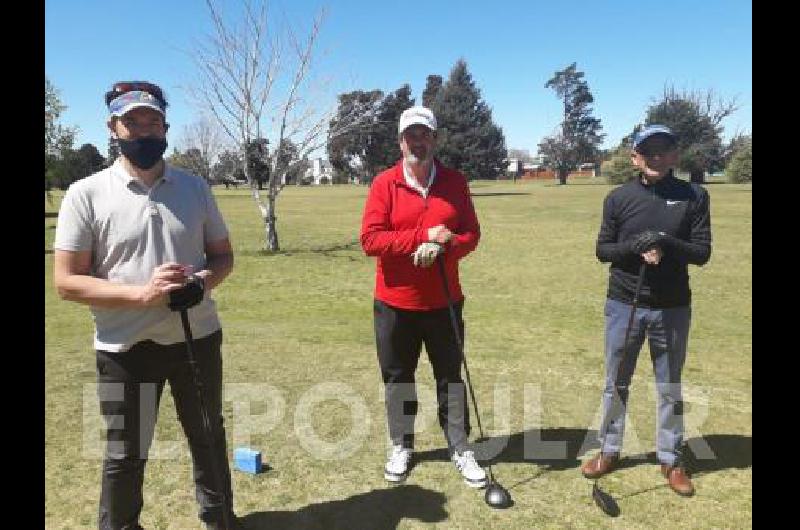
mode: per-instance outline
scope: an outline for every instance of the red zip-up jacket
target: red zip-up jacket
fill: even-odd
[[[409,310],[428,310],[444,308],[447,304],[438,264],[425,268],[414,266],[411,255],[421,243],[428,241],[427,230],[442,223],[456,236],[446,245],[445,268],[452,302],[464,300],[458,276],[458,261],[476,248],[480,237],[480,226],[475,212],[466,178],[458,171],[447,168],[436,159],[436,176],[426,199],[406,183],[401,159],[397,164],[381,173],[373,180],[365,206],[360,236],[361,245],[367,255],[378,257],[376,271],[375,298],[397,308]]]

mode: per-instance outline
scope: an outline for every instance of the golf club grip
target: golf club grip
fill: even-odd
[[[199,367],[194,356],[193,347],[193,338],[187,309],[181,309],[180,315],[186,341],[186,346],[190,367],[198,398],[202,421],[207,443],[209,448],[212,471],[222,499],[222,505],[223,519],[226,529],[233,529],[230,518],[230,512],[232,511],[227,494],[224,487],[217,457],[216,445],[211,428],[210,421],[203,397],[203,390],[202,379],[200,375]]]
[[[464,350],[463,342],[460,332],[448,285],[443,256],[440,256],[437,260],[448,307],[453,330],[462,358],[468,385],[470,389],[470,395],[474,410],[481,439],[485,438],[482,428],[482,425],[478,411],[474,390],[471,383],[471,379]]]

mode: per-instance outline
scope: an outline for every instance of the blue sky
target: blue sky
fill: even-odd
[[[419,104],[428,74],[439,74],[446,80],[455,61],[462,57],[505,136],[507,147],[536,151],[537,143],[556,129],[563,109],[554,92],[543,85],[557,71],[576,61],[595,98],[594,115],[602,120],[606,147],[613,147],[643,119],[646,109],[668,84],[680,90],[703,91],[711,89],[725,100],[736,98],[740,109],[724,121],[726,139],[738,132],[752,133],[752,6],[750,0],[672,0],[668,2],[603,1],[463,0],[418,2],[343,0],[326,2],[305,0],[273,0],[270,5],[290,22],[304,24],[323,6],[328,9],[317,50],[317,75],[331,77],[330,101],[339,93],[357,89],[393,91],[407,82]],[[185,88],[197,80],[189,53],[210,27],[204,0],[140,0],[123,8],[102,0],[45,0],[45,72],[68,107],[59,122],[80,128],[75,145],[90,142],[105,155],[107,148],[106,112],[102,96],[115,80],[146,79],[163,85],[169,97],[170,144],[179,144],[185,126],[199,118]]]

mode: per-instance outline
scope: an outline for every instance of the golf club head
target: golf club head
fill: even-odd
[[[510,493],[506,489],[496,482],[490,482],[487,487],[485,493],[485,501],[488,506],[495,508],[502,509],[510,507],[512,504]]]
[[[604,492],[598,487],[595,481],[592,491],[592,496],[595,502],[602,511],[611,517],[617,517],[620,513],[620,508],[614,499],[608,494]]]

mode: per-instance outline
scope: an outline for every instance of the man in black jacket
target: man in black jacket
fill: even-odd
[[[602,452],[583,464],[580,471],[588,478],[595,478],[610,472],[618,462],[623,438],[628,389],[644,339],[648,337],[658,393],[657,457],[670,486],[676,493],[686,496],[694,494],[694,487],[680,458],[684,432],[681,381],[691,317],[691,291],[689,287],[688,264],[702,266],[708,261],[711,251],[710,209],[708,192],[699,185],[677,179],[672,173],[678,161],[677,138],[669,128],[661,125],[649,125],[633,137],[631,160],[641,171],[638,177],[611,191],[605,199],[602,222],[597,240],[596,255],[601,262],[611,262],[605,312],[605,354],[606,378],[602,401],[601,438],[605,429],[605,445],[601,439]],[[627,346],[623,345],[634,297],[639,269],[643,262],[646,266]]]

